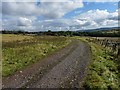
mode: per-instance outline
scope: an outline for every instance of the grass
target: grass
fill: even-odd
[[[25,36],[20,36],[20,35],[17,37],[24,37],[20,40],[19,38],[14,41],[14,40],[6,42],[6,39],[5,39],[1,42],[3,42],[2,55],[3,53],[2,66],[3,64],[2,70],[3,68],[2,75],[4,77],[6,77],[13,74],[17,71],[26,67],[27,66],[32,64],[38,61],[52,53],[64,47],[70,43],[70,40],[68,38],[62,37],[43,36],[30,36],[32,37],[28,36],[29,37]],[[10,35],[11,38],[14,38],[14,35]],[[4,36],[3,34],[3,38],[6,38],[5,34]],[[7,37],[8,38],[9,34]]]
[[[3,77],[6,77],[13,74],[17,71],[21,69],[23,69],[29,65],[33,64],[52,53],[64,47],[70,43],[71,42],[71,38],[60,37],[44,36],[31,36],[17,35],[19,36],[15,38],[15,36],[13,35],[3,35],[3,39],[4,38],[2,41],[3,45],[2,51],[3,57],[3,73]],[[120,88],[120,75],[118,69],[118,63],[116,63],[116,59],[112,56],[108,53],[110,53],[108,49],[106,49],[99,45],[88,41],[88,37],[71,37],[74,39],[78,39],[88,43],[91,47],[92,53],[92,60],[90,64],[88,74],[85,81],[84,86],[87,89],[102,89],[100,90],[115,89]],[[8,38],[10,37],[11,39]]]
[[[116,89],[118,90],[120,87],[120,75],[118,69],[118,65],[120,64],[116,63],[116,59],[112,56],[108,53],[110,53],[108,49],[106,49],[99,45],[94,43],[90,42],[87,41],[88,38],[80,38],[80,40],[82,40],[86,42],[88,42],[91,47],[92,53],[92,59],[91,63],[89,67],[89,71],[87,76],[86,79],[85,84],[84,82],[84,87],[89,90],[89,89],[102,90],[110,90],[108,89],[112,90]]]
[[[119,90],[120,86],[120,79],[119,68],[118,70],[119,66],[119,63],[115,62],[117,61],[115,57],[113,56],[112,55],[109,49],[110,48],[105,48],[99,45],[92,42],[89,42],[90,37],[74,37],[72,38],[78,39],[82,41],[86,42],[90,45],[92,53],[92,59],[89,66],[88,70],[88,74],[84,83],[83,86],[86,90]]]
[[[32,36],[22,35],[23,34],[19,35],[20,34],[16,35],[18,34],[2,34],[2,42],[6,42],[19,41],[26,39],[29,39],[34,38]]]
[[[119,80],[120,80],[118,76],[117,64],[114,61],[113,57],[109,55],[105,52],[103,48],[97,45],[92,43],[91,46],[92,51],[93,55],[93,63],[92,61],[90,68],[89,66],[89,71],[87,79],[85,83],[85,87],[88,88],[95,88],[106,89],[110,89],[119,88],[119,84],[120,84]]]

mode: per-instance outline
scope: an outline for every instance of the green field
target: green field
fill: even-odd
[[[30,36],[24,35],[18,35],[8,34],[4,35],[3,33],[2,39],[3,37],[2,42],[2,46],[3,44],[2,51],[2,66],[3,64],[2,71],[2,76],[5,77],[10,75],[21,69],[25,68],[25,67],[34,63],[40,60],[50,54],[64,47],[70,43],[71,42],[68,38],[62,37],[46,36],[36,36],[30,35],[32,36],[28,35]]]

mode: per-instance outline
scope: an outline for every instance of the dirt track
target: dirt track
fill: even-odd
[[[91,54],[90,47],[85,43],[78,40],[73,41],[70,45],[59,51],[42,60],[35,64],[27,67],[27,68],[21,71],[16,72],[15,74],[7,78],[4,78],[3,81],[3,88],[76,88],[80,88],[84,79],[84,78],[86,75],[87,68],[91,58]]]

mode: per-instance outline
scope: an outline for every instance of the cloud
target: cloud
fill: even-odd
[[[110,20],[118,20],[119,19],[118,16],[118,10],[115,11],[117,12],[110,13],[108,17],[109,19]]]
[[[119,25],[117,24],[118,20],[118,10],[115,10],[117,11],[111,13],[106,10],[98,10],[100,9],[94,10],[90,10],[81,14],[70,19],[61,18],[69,12],[75,10],[73,9],[82,8],[83,6],[83,2],[80,0],[71,0],[64,2],[45,2],[45,0],[41,0],[43,1],[39,3],[29,2],[3,2],[2,9],[3,18],[2,16],[3,22],[3,29],[12,30],[17,30],[36,31],[42,31],[50,29],[53,30],[75,30],[86,29],[90,29],[104,27],[113,27]],[[42,20],[40,19],[38,18],[42,18]]]
[[[67,19],[53,19],[43,20],[39,20],[34,17],[20,17],[19,19],[17,16],[15,20],[15,18],[10,20],[6,19],[4,21],[5,25],[3,26],[8,27],[11,29],[18,29],[30,31],[43,31],[51,29],[52,30],[69,30],[69,29],[74,31],[75,30],[87,29],[91,29],[105,27],[114,27],[118,26],[118,19],[117,21],[118,14],[118,10],[115,10],[117,11],[111,13],[106,10],[102,10],[96,9],[98,10],[91,10],[81,14],[78,16],[73,17],[75,18]],[[11,26],[14,25],[13,27]]]
[[[110,26],[118,24],[118,21],[112,20],[104,20],[102,23],[103,26]]]
[[[19,15],[17,16],[22,15],[32,15],[34,12],[36,15],[37,9],[37,5],[36,7],[35,3],[31,2],[2,2],[2,14],[9,15]]]
[[[97,20],[106,19],[108,17],[109,13],[107,10],[102,10],[96,9],[98,10],[90,10],[85,13],[78,15],[80,16],[74,17],[77,18],[88,19],[89,21],[89,19],[93,20]]]
[[[32,22],[30,19],[26,18],[20,17],[17,23],[18,26],[31,26]]]
[[[80,26],[85,26],[83,27],[87,29],[88,28],[92,28],[90,29],[94,28],[107,27],[114,27],[118,26],[118,10],[116,10],[116,11],[111,13],[106,10],[102,10],[96,9],[98,10],[91,10],[81,14],[78,16],[74,17],[74,19],[78,19],[77,20],[80,24]]]
[[[46,18],[52,19],[57,18],[59,18],[63,16],[67,13],[77,8],[79,8],[83,7],[83,3],[82,0],[73,0],[75,1],[70,0],[66,0],[66,2],[46,2],[45,0],[41,0],[41,2],[39,4],[34,2],[2,2],[2,13],[6,15],[15,15],[22,16],[20,15],[27,16],[34,16],[32,15],[38,16],[42,16]]]

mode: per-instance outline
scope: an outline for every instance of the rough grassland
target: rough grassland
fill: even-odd
[[[34,37],[30,36],[24,35],[10,34],[2,34],[2,42],[7,42],[18,41],[26,39],[30,39]]]
[[[23,35],[16,37],[16,41],[14,38],[15,38],[15,35],[3,35],[4,40],[3,38],[2,42],[3,44],[2,53],[3,57],[2,62],[3,60],[2,65],[3,65],[2,69],[3,69],[2,73],[3,77],[5,77],[14,73],[19,70],[24,68],[29,65],[34,63],[40,60],[44,57],[45,57],[50,54],[54,52],[59,49],[63,48],[64,47],[70,43],[70,40],[68,38],[62,37],[43,36],[23,36]],[[9,37],[15,40],[10,41],[9,38],[7,43],[5,38],[7,38]]]
[[[112,90],[110,89],[115,90],[113,89],[117,90],[116,89],[118,90],[120,87],[120,75],[118,71],[118,65],[115,60],[117,60],[114,57],[109,54],[109,50],[107,50],[101,46],[91,42],[86,41],[86,39],[84,38],[80,39],[86,42],[88,42],[91,47],[92,53],[93,54],[92,57],[91,65],[89,66],[89,70],[86,80],[84,84],[84,87],[87,89],[108,90]]]
[[[14,41],[9,40],[7,43],[4,38],[3,43],[3,50],[2,48],[3,56],[3,77],[7,76],[12,74],[18,70],[25,68],[27,66],[36,62],[44,57],[45,57],[53,52],[62,48],[69,44],[71,40],[67,38],[63,37],[42,36],[29,36],[28,39],[26,35],[25,37],[27,38],[12,40]],[[120,87],[120,75],[118,71],[118,63],[116,63],[115,58],[109,54],[110,52],[101,46],[91,42],[88,42],[86,37],[73,37],[74,39],[78,39],[86,42],[91,46],[92,56],[91,64],[90,64],[87,77],[83,86],[88,90],[89,89],[94,89],[98,90],[99,89],[104,90],[119,89]],[[13,38],[14,38],[14,34],[13,37],[11,36],[9,37]]]
[[[105,52],[103,48],[95,44],[90,44],[92,45],[91,49],[92,47],[93,57],[93,63],[91,64],[89,73],[85,84],[87,88],[99,88],[110,89],[119,88],[120,83],[119,80],[120,80],[118,76],[117,64],[114,62],[114,58],[111,56],[106,52]]]

